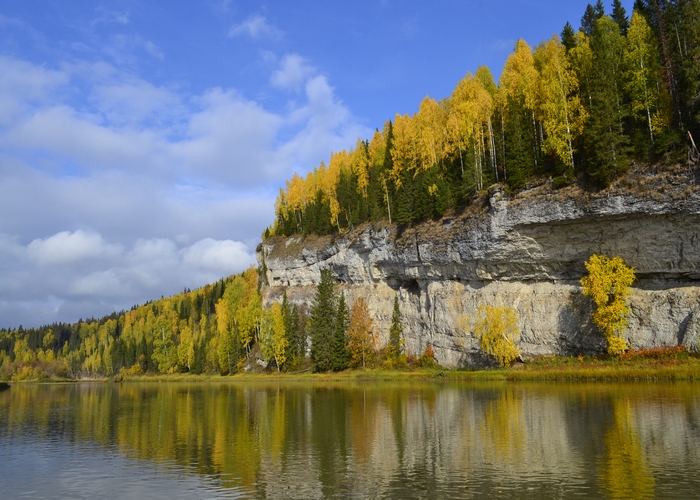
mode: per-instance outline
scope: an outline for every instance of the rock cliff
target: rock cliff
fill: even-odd
[[[292,303],[310,305],[322,269],[331,267],[350,305],[359,295],[365,298],[378,329],[380,346],[387,341],[394,296],[398,295],[403,318],[406,350],[418,354],[431,342],[439,363],[445,366],[467,366],[483,361],[471,332],[480,304],[508,306],[517,310],[522,354],[569,354],[604,351],[603,338],[591,322],[592,302],[582,294],[579,280],[585,271],[584,262],[594,253],[620,256],[634,269],[638,278],[628,302],[631,310],[626,337],[633,348],[683,344],[696,349],[700,332],[700,196],[693,186],[635,188],[628,185],[592,195],[573,187],[554,191],[548,183],[525,191],[510,199],[498,186],[462,213],[402,230],[387,224],[367,225],[336,237],[274,237],[262,243],[257,256],[266,273],[265,303],[280,299],[285,289]]]

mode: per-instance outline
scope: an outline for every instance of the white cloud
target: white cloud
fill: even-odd
[[[109,243],[98,233],[79,230],[74,232],[63,231],[45,239],[37,239],[25,246],[18,244],[16,238],[0,233],[0,254],[3,258],[0,270],[4,284],[0,291],[0,314],[1,327],[11,327],[23,322],[25,326],[36,325],[30,312],[35,308],[46,316],[48,304],[52,304],[56,315],[50,321],[77,321],[75,317],[59,316],[75,310],[74,304],[82,304],[84,309],[81,315],[102,315],[159,297],[176,293],[187,287],[195,288],[247,269],[254,261],[253,251],[240,241],[205,238],[188,245],[181,245],[168,238],[139,239],[126,247],[120,244]]]
[[[115,167],[136,168],[144,163],[145,158],[159,158],[159,138],[150,130],[118,129],[101,125],[99,115],[79,114],[72,108],[64,105],[59,105],[39,110],[26,119],[19,122],[4,137],[0,137],[0,144],[24,148],[30,151],[42,150],[67,157],[79,164],[84,168]]]
[[[234,182],[241,186],[263,183],[276,173],[271,153],[275,148],[275,142],[278,131],[283,122],[282,118],[261,108],[257,103],[243,99],[234,92],[220,89],[209,90],[200,100],[203,109],[189,118],[188,139],[172,145],[170,150],[173,160],[180,159],[189,173],[206,174],[213,178]]]
[[[49,265],[64,264],[82,261],[88,259],[113,257],[121,253],[122,249],[119,245],[106,244],[99,234],[78,230],[74,232],[63,231],[45,239],[35,239],[28,245],[27,250],[29,257],[41,265]]]
[[[21,112],[37,102],[45,100],[49,92],[57,86],[67,84],[69,75],[61,71],[49,70],[35,66],[26,62],[6,57],[0,55],[0,68],[2,68],[2,78],[0,78],[0,126],[12,123]]]
[[[219,241],[210,238],[206,238],[181,251],[184,265],[203,270],[219,272],[227,270],[226,275],[232,274],[239,269],[241,262],[250,261],[251,256],[249,250],[243,243],[231,240]]]
[[[276,87],[298,91],[302,88],[307,79],[317,71],[302,57],[297,54],[288,54],[282,60],[279,68],[273,74],[271,78],[271,83]]]
[[[284,57],[271,81],[275,88],[299,90],[298,102],[276,112],[232,89],[212,88],[194,95],[178,89],[155,85],[109,64],[76,62],[51,70],[10,58],[0,60],[11,76],[0,80],[0,105],[11,111],[0,120],[0,214],[0,247],[0,326],[35,325],[55,321],[76,321],[77,317],[98,316],[187,288],[198,287],[247,268],[254,260],[254,250],[263,229],[273,221],[276,190],[294,170],[310,169],[328,158],[329,151],[352,147],[358,136],[369,137],[328,83],[303,57],[294,54]],[[76,92],[89,97],[85,100],[73,101]]]
[[[236,37],[246,35],[254,39],[264,38],[271,39],[278,39],[282,37],[283,33],[273,26],[268,23],[265,17],[257,14],[250,17],[244,21],[231,27],[228,33],[229,37]]]

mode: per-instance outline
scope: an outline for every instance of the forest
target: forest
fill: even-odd
[[[131,376],[140,374],[205,373],[228,375],[250,370],[264,369],[289,372],[297,370],[322,372],[364,367],[433,366],[434,360],[431,346],[418,357],[403,353],[401,315],[396,300],[387,346],[378,345],[378,332],[361,298],[349,310],[343,294],[335,292],[335,279],[330,271],[324,271],[313,303],[309,309],[290,305],[286,297],[263,310],[260,289],[262,279],[257,269],[251,267],[245,272],[195,290],[190,290],[98,319],[82,320],[73,324],[56,324],[30,329],[0,330],[0,380],[82,379]]]
[[[520,189],[536,178],[551,177],[555,187],[577,182],[594,188],[608,185],[636,162],[678,162],[695,136],[700,138],[700,0],[638,0],[630,18],[617,0],[608,16],[601,1],[586,8],[578,32],[567,22],[562,32],[532,49],[521,39],[508,58],[497,84],[488,68],[482,67],[459,82],[451,96],[438,102],[426,96],[415,116],[398,115],[368,140],[358,139],[354,150],[332,153],[327,167],[323,163],[305,176],[293,175],[277,198],[275,223],[263,236],[338,233],[367,221],[387,220],[401,226],[462,208],[495,182],[514,190]],[[335,292],[333,276],[324,271],[310,308],[291,306],[286,297],[263,310],[261,292],[265,274],[254,268],[215,283],[103,317],[31,328],[0,329],[0,380],[103,377],[149,373],[202,373],[235,374],[262,363],[269,371],[339,371],[351,367],[434,364],[431,345],[422,353],[403,352],[401,314],[396,301],[389,333],[378,332],[362,299],[348,307],[342,293]],[[377,345],[379,337],[390,339],[386,345]]]
[[[459,81],[451,96],[438,101],[426,96],[413,116],[398,115],[368,140],[358,139],[354,149],[331,153],[327,166],[323,162],[304,177],[294,174],[276,200],[276,221],[262,236],[302,234],[331,234],[345,231],[367,221],[387,220],[400,226],[443,215],[447,210],[460,210],[495,183],[503,183],[509,190],[519,190],[539,178],[551,178],[555,189],[575,182],[590,189],[604,188],[635,164],[677,163],[685,156],[687,147],[700,137],[700,2],[696,0],[637,0],[630,18],[619,0],[615,0],[608,16],[601,0],[587,6],[577,32],[568,21],[560,33],[532,48],[520,39],[506,61],[497,83],[489,68],[482,66]]]

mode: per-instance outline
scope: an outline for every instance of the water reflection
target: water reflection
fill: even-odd
[[[136,383],[14,386],[0,394],[0,459],[15,472],[3,480],[3,489],[21,495],[31,483],[35,497],[55,497],[57,485],[48,481],[44,492],[23,471],[36,471],[30,456],[17,450],[42,449],[39,459],[67,472],[77,465],[70,457],[95,457],[95,463],[116,457],[136,466],[110,467],[111,474],[124,474],[117,484],[148,485],[148,470],[155,470],[169,492],[206,491],[206,496],[252,496],[264,498],[375,497],[422,498],[427,496],[470,498],[485,496],[529,498],[556,497],[646,498],[658,496],[684,498],[697,494],[700,482],[700,440],[700,385],[691,383],[655,384],[488,385],[413,383],[400,384],[216,383]],[[89,489],[100,482],[85,481],[83,496],[105,496]]]

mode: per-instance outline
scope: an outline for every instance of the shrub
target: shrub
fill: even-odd
[[[514,309],[507,307],[496,307],[479,305],[478,318],[474,327],[474,335],[479,341],[482,351],[496,359],[501,366],[508,366],[521,355],[515,341],[519,338],[519,331],[517,327],[517,315]]]

